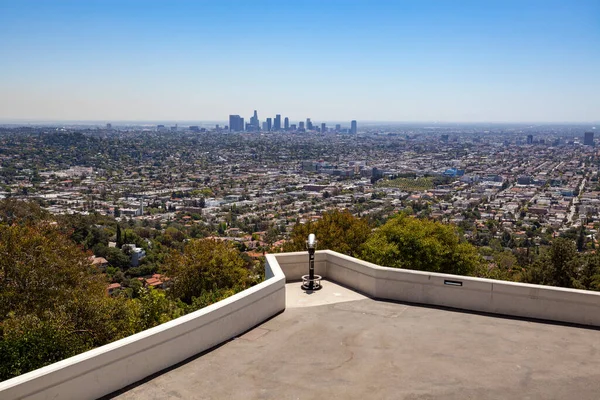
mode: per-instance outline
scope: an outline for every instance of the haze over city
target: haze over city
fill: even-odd
[[[171,2],[143,1],[0,1],[0,45],[4,51],[0,70],[0,122],[73,121],[226,121],[230,113],[248,116],[257,108],[264,115],[282,114],[297,122],[309,117],[319,121],[429,121],[464,122],[588,122],[600,120],[600,30],[598,1],[462,1],[454,2],[432,1],[310,1],[294,2],[272,1]]]

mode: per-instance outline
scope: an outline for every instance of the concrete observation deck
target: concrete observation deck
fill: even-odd
[[[333,282],[325,281],[323,291],[304,293],[297,283],[286,283],[286,310],[248,332],[214,349],[112,395],[107,398],[127,399],[435,399],[598,399],[600,391],[600,330],[423,306],[373,300]]]

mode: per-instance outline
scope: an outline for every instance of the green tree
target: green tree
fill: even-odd
[[[172,280],[171,295],[190,305],[195,297],[199,297],[206,291],[230,289],[241,290],[248,285],[248,272],[244,267],[244,262],[236,248],[227,242],[208,239],[195,239],[187,243],[182,253],[174,251],[165,260],[164,268],[166,273]]]
[[[32,201],[23,201],[10,198],[6,199],[0,200],[0,223],[4,223],[8,225],[11,225],[15,223],[24,224],[30,224],[49,218],[49,213],[41,208],[38,204]]]
[[[124,298],[109,298],[106,293],[106,282],[103,276],[96,273],[85,253],[51,224],[40,222],[34,226],[20,225],[0,226],[0,315],[0,379],[5,379],[51,363],[134,333],[139,324],[136,312]]]
[[[177,305],[166,296],[164,291],[155,290],[153,287],[139,289],[139,296],[135,301],[139,307],[140,323],[141,330],[148,329],[183,315],[183,310],[177,307]]]
[[[372,228],[370,224],[366,219],[353,216],[347,209],[342,211],[336,210],[325,212],[320,220],[303,224],[296,224],[293,229],[290,237],[290,241],[284,245],[284,251],[302,251],[306,250],[306,241],[310,233],[315,233],[317,240],[319,249],[328,249],[352,256],[358,256],[360,253],[360,248],[365,242],[369,236]]]
[[[121,249],[115,247],[111,247],[106,249],[106,254],[104,257],[106,258],[110,265],[121,270],[127,270],[130,266],[130,257],[124,253]]]
[[[466,242],[461,241],[454,226],[430,220],[422,220],[399,213],[376,231],[366,242],[363,247],[362,258],[368,261],[384,266],[463,275],[472,275],[478,273],[481,264],[481,260],[474,246]]]
[[[494,260],[499,268],[506,269],[510,269],[517,266],[517,259],[512,251],[506,250],[500,253],[496,253],[494,256]]]
[[[116,229],[116,244],[117,248],[121,249],[122,245],[123,245],[123,241],[121,229],[119,224],[117,224]]]
[[[585,235],[584,226],[582,225],[580,229],[576,244],[577,246],[577,251],[582,253],[585,247]]]
[[[277,241],[279,235],[279,231],[275,227],[271,227],[267,232],[265,235],[265,240],[269,247],[273,245],[273,243]]]
[[[583,256],[583,267],[580,274],[578,281],[579,281],[579,288],[583,289],[600,291],[600,254],[594,253],[590,253]]]
[[[577,286],[578,271],[580,266],[581,260],[579,256],[574,241],[563,238],[556,238],[546,252],[539,257],[524,277],[524,282],[564,287],[572,287]]]

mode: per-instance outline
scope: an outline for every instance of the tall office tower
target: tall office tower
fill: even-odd
[[[356,120],[352,120],[351,123],[350,133],[353,134],[357,134],[357,122]]]
[[[326,123],[322,123],[321,126],[321,131],[322,133],[326,133],[327,132]]]
[[[250,122],[250,126],[248,130],[256,130],[256,131],[260,130],[260,125],[258,117],[257,112],[258,111],[254,110],[254,114],[252,118],[251,116]]]
[[[267,118],[267,131],[271,131],[272,129],[272,118]]]
[[[244,119],[238,115],[230,115],[229,118],[229,131],[232,132],[239,132],[244,130]]]
[[[528,135],[527,138],[527,144],[533,144],[533,135]]]
[[[585,132],[584,135],[584,145],[594,146],[594,132]]]
[[[302,121],[300,121],[299,124],[299,130],[304,130],[305,128],[305,123]]]
[[[335,132],[339,133],[341,130],[341,124],[336,124],[335,127]]]
[[[289,130],[290,126],[289,122],[289,118],[287,117],[285,117],[284,122],[284,130]]]
[[[296,131],[297,129],[297,128],[296,124],[292,124],[290,127],[291,132],[292,131]]]
[[[262,129],[263,131],[267,131],[268,125],[267,127],[267,122],[265,121],[263,121],[262,125]]]
[[[313,125],[310,118],[307,118],[306,121],[306,129],[309,130],[313,130]]]
[[[274,120],[274,131],[280,131],[281,129],[281,115],[279,114],[277,114]]]

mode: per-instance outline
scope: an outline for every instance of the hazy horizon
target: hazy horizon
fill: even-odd
[[[0,123],[73,122],[226,122],[229,114],[238,114],[248,119],[256,108],[262,121],[279,113],[295,122],[310,118],[316,122],[346,121],[410,123],[596,124],[600,119],[600,2],[591,0],[571,1],[417,1],[260,1],[182,2],[93,0],[83,2],[59,0],[53,2],[0,0],[0,43],[3,49],[3,61],[0,65]]]
[[[0,118],[0,126],[7,126],[11,125],[22,126],[65,126],[76,125],[105,127],[109,122],[113,127],[120,126],[154,126],[162,124],[168,127],[177,125],[181,127],[193,126],[197,125],[202,126],[218,124],[223,127],[228,124],[228,120],[117,120],[34,120],[4,119]],[[395,125],[399,126],[406,125],[410,125],[423,126],[427,125],[440,126],[468,126],[472,125],[479,126],[493,126],[497,125],[508,126],[584,126],[588,129],[593,130],[597,129],[597,125],[600,125],[600,121],[569,121],[555,122],[533,121],[514,122],[510,121],[408,121],[386,121],[364,120],[366,121],[358,121],[360,127],[368,126]],[[340,124],[346,128],[350,126],[350,121],[327,120],[313,121],[315,123],[326,123],[331,129],[334,124]],[[290,120],[290,124],[294,124],[301,121],[296,121]]]

